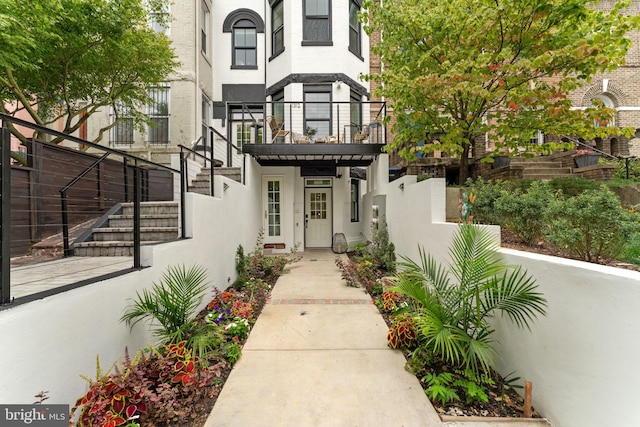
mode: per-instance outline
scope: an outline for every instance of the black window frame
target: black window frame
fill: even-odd
[[[271,99],[272,101],[272,110],[271,115],[275,118],[277,123],[284,124],[285,120],[285,102],[284,89],[280,89],[272,95]],[[277,143],[284,143],[286,138],[282,137],[278,137],[276,140]]]
[[[307,15],[307,1],[311,0],[303,0],[303,39],[301,43],[302,46],[333,46],[332,35],[332,0],[321,0],[327,2],[327,15]],[[311,39],[307,38],[309,26],[313,22],[318,22],[321,21],[326,21],[327,29],[327,40],[315,39]]]
[[[303,87],[303,98],[304,102],[303,123],[304,129],[313,128],[317,130],[316,139],[323,139],[333,134],[333,129],[332,125],[333,121],[333,117],[332,98],[333,98],[332,87],[330,84],[305,84]],[[328,118],[308,117],[309,113],[309,107],[314,104],[328,104]],[[307,94],[320,93],[329,95],[327,101],[307,101]],[[325,135],[319,132],[321,130],[309,124],[309,122],[328,122],[328,133]]]
[[[258,48],[257,50],[258,42],[257,38],[258,31],[254,22],[248,19],[242,19],[234,22],[232,29],[232,69],[258,69]],[[246,31],[252,29],[255,42],[253,46],[240,46],[236,45],[236,31]],[[248,52],[253,51],[255,62],[255,64],[237,64],[237,51]]]
[[[272,54],[270,60],[280,55],[285,50],[284,33],[284,0],[280,0],[272,3],[271,23],[272,41],[271,50]],[[275,25],[276,12],[278,8],[281,15],[281,20],[282,24],[276,28]],[[278,43],[278,35],[281,39],[281,47]]]
[[[349,44],[348,48],[350,52],[363,61],[364,61],[362,54],[362,26],[360,22],[357,17],[357,13],[361,10],[361,0],[350,0],[349,7]],[[356,23],[357,27],[354,28],[352,20],[355,18]],[[352,34],[355,38],[355,46],[352,42]],[[355,15],[351,14],[355,11]]]
[[[350,214],[351,222],[360,222],[359,217],[359,209],[360,187],[360,180],[356,179],[351,179],[350,186]]]

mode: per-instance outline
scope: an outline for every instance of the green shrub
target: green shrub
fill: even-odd
[[[584,178],[567,177],[565,178],[556,178],[551,180],[549,184],[555,191],[561,191],[564,197],[574,197],[582,193],[587,190],[593,190],[599,188],[601,184],[596,181]]]
[[[439,264],[419,247],[421,265],[404,256],[392,290],[409,298],[407,309],[415,320],[420,340],[428,351],[448,364],[465,372],[472,372],[476,377],[488,375],[492,367],[495,353],[492,336],[494,331],[489,323],[490,318],[502,314],[521,327],[527,327],[538,314],[545,315],[546,300],[537,290],[534,279],[522,268],[510,266],[504,263],[491,234],[484,228],[464,223],[454,236],[449,252],[451,261],[448,268]]]
[[[385,217],[381,217],[378,223],[378,227],[372,226],[371,261],[378,267],[389,272],[395,272],[396,257],[395,256],[395,246],[389,239],[388,227]]]
[[[635,181],[640,181],[640,159],[630,159],[628,163],[629,168],[628,179]],[[627,169],[625,161],[617,161],[617,168],[615,174],[616,178],[627,179]]]
[[[551,204],[548,210],[550,225],[547,235],[548,240],[577,257],[586,261],[595,262],[616,258],[621,253],[626,239],[634,233],[640,231],[637,213],[623,209],[617,196],[605,186],[601,186],[598,190],[588,190],[576,197],[565,199],[558,199]]]
[[[510,229],[528,245],[533,245],[543,237],[544,229],[547,224],[545,216],[545,212],[549,204],[554,199],[554,194],[549,185],[542,182],[537,181],[532,183],[526,193],[502,191],[501,196],[495,201],[494,208],[501,219],[500,225]]]
[[[174,267],[170,265],[159,283],[154,283],[151,290],[143,289],[141,293],[136,293],[136,297],[120,319],[132,328],[139,322],[145,320],[155,322],[153,332],[162,342],[177,343],[187,338],[188,331],[192,329],[191,321],[195,316],[200,305],[209,287],[206,282],[206,270],[199,266],[193,266],[188,269],[184,266]]]
[[[240,290],[245,284],[248,279],[248,260],[244,253],[243,245],[239,245],[237,248],[235,261],[236,265],[235,267],[236,269],[237,277],[232,285],[235,290]]]
[[[631,238],[627,239],[624,245],[621,257],[623,261],[637,265],[640,265],[640,233],[634,233]]]
[[[475,222],[483,224],[500,224],[500,219],[495,210],[495,203],[501,196],[503,191],[510,190],[511,187],[509,183],[502,181],[485,181],[479,177],[476,181],[468,180],[466,184],[467,188],[467,193],[475,196],[474,202],[470,204],[470,210],[469,214],[473,217]]]

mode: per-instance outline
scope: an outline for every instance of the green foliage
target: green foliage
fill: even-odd
[[[188,269],[184,266],[169,266],[158,284],[154,283],[151,290],[143,289],[141,293],[137,291],[135,300],[126,310],[121,320],[131,327],[144,320],[149,321],[154,320],[154,334],[162,341],[168,341],[174,343],[180,342],[185,338],[187,330],[191,328],[190,321],[195,315],[208,289],[208,283],[206,283],[206,272],[201,266],[193,266]]]
[[[392,110],[406,113],[396,115],[397,122],[392,129],[398,134],[387,150],[398,150],[401,156],[411,160],[419,150],[428,152],[442,150],[459,159],[461,164],[459,182],[465,183],[469,153],[476,137],[487,134],[498,147],[524,147],[529,151],[546,151],[562,145],[552,144],[530,144],[531,137],[539,130],[548,135],[580,135],[586,139],[620,133],[630,136],[636,129],[619,129],[613,126],[595,126],[596,120],[610,120],[616,111],[600,105],[585,109],[573,109],[569,94],[599,72],[614,70],[623,63],[632,41],[626,34],[639,26],[639,17],[625,12],[628,2],[619,2],[606,12],[593,7],[590,0],[529,1],[517,0],[500,3],[499,8],[494,1],[431,1],[426,8],[422,0],[399,0],[384,3],[366,0],[362,4],[368,11],[360,15],[367,33],[378,31],[385,35],[372,49],[386,65],[380,72],[367,75],[365,79],[378,83],[376,95],[392,100]],[[420,149],[419,142],[425,142],[425,135],[432,136]]]
[[[131,108],[130,115],[139,129],[150,122],[143,107],[150,103],[149,90],[167,80],[168,75],[178,66],[170,40],[166,35],[155,31],[149,24],[150,14],[169,6],[165,0],[144,1],[140,0],[31,0],[27,8],[22,0],[3,0],[0,4],[0,40],[3,46],[3,54],[0,60],[0,112],[14,115],[26,113],[38,124],[45,125],[53,123],[61,117],[65,117],[63,133],[73,134],[94,113],[122,104]],[[154,14],[155,20],[167,22],[169,14]],[[24,142],[27,135],[12,127],[12,131]],[[96,140],[100,140],[109,127],[100,128]]]
[[[555,178],[549,181],[549,185],[554,189],[561,192],[564,197],[574,197],[582,193],[587,190],[593,190],[599,188],[601,184],[596,181],[584,178],[570,177],[564,178]]]
[[[453,400],[461,400],[453,386],[453,374],[448,372],[444,372],[437,375],[432,373],[427,373],[422,379],[428,386],[425,391],[425,392],[430,399],[438,402],[442,405],[445,406]]]
[[[466,182],[467,193],[475,195],[475,201],[470,206],[470,214],[474,219],[475,222],[483,224],[500,224],[500,218],[495,207],[496,201],[502,196],[503,192],[511,189],[509,182],[499,180],[495,181],[484,181],[481,177],[474,181],[470,179]]]
[[[484,388],[473,381],[468,379],[458,379],[452,384],[461,388],[464,392],[466,403],[469,404],[478,401],[482,402],[487,403],[489,400]]]
[[[532,245],[542,238],[547,223],[544,214],[549,204],[553,199],[554,195],[548,184],[538,181],[532,183],[528,190],[524,193],[502,191],[500,198],[496,200],[494,206],[501,220],[499,224],[510,229],[528,245]]]
[[[240,290],[249,285],[256,286],[252,281],[259,280],[258,284],[269,282],[284,273],[287,265],[298,261],[302,257],[295,255],[300,244],[295,245],[287,255],[269,256],[264,255],[263,245],[264,237],[264,230],[261,229],[258,234],[255,247],[249,254],[245,255],[242,245],[239,245],[236,251],[236,267],[237,277],[232,286],[235,290]]]
[[[230,342],[225,346],[224,351],[224,357],[232,366],[238,361],[242,354],[242,348],[238,342],[234,340]]]
[[[640,222],[637,213],[628,211],[622,208],[618,197],[610,190],[605,185],[596,190],[588,190],[575,197],[567,199],[558,199],[550,205],[548,212],[550,226],[547,235],[548,240],[581,259],[591,262],[612,259],[620,254],[627,238],[640,230]]]
[[[394,272],[396,267],[395,245],[389,240],[388,226],[385,217],[381,217],[376,228],[372,223],[372,226],[371,259],[376,266],[389,272]]]
[[[623,249],[621,257],[622,260],[636,265],[640,265],[640,233],[634,233],[625,243]]]
[[[236,252],[236,258],[235,258],[237,278],[235,280],[232,285],[234,289],[239,290],[243,287],[248,278],[248,262],[247,257],[245,257],[243,246],[239,245]]]
[[[627,177],[627,166],[625,161],[617,161],[617,167],[615,173],[615,177],[621,179],[628,179],[637,182],[640,182],[640,160],[636,158],[634,159],[629,159],[628,164],[628,178]]]
[[[495,350],[492,344],[493,330],[488,322],[491,317],[501,313],[520,327],[528,327],[538,314],[545,315],[546,300],[537,290],[534,279],[522,268],[506,265],[503,261],[492,236],[485,228],[463,223],[454,237],[449,251],[451,262],[447,267],[439,264],[420,248],[421,265],[404,256],[393,290],[409,297],[409,309],[418,326],[419,338],[428,351],[445,362],[477,375],[489,373],[494,361]]]

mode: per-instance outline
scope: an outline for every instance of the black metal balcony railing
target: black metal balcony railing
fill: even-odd
[[[258,104],[234,103],[229,104],[229,118],[231,126],[231,140],[238,146],[249,144],[289,143],[293,144],[328,143],[361,144],[365,143],[378,144],[386,144],[387,139],[385,121],[387,105],[383,102],[283,102]]]

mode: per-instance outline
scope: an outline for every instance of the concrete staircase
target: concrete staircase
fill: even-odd
[[[92,229],[92,240],[74,244],[74,256],[133,256],[133,203],[122,203],[122,213],[108,216],[108,226]],[[179,237],[179,204],[175,202],[142,202],[141,207],[141,244],[150,244],[175,240]]]
[[[195,179],[190,184],[188,191],[206,195],[210,195],[210,168],[203,168],[200,173],[197,174]],[[216,176],[224,176],[230,179],[238,182],[242,182],[241,169],[240,167],[235,167],[217,168],[217,167],[213,169]]]
[[[516,157],[512,158],[510,166],[518,166],[523,167],[522,178],[525,179],[550,180],[555,178],[571,176],[572,171],[571,167],[562,167],[562,161],[556,161],[552,160],[548,157],[541,156],[541,157],[528,158]]]

